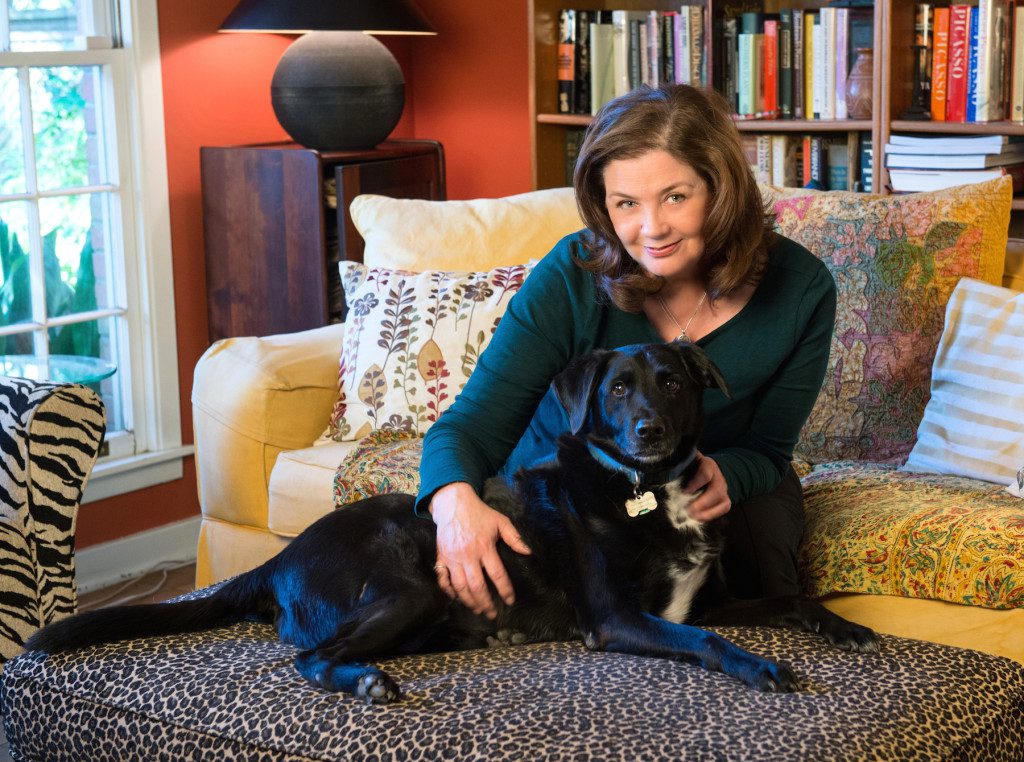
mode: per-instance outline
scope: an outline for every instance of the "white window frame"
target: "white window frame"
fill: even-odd
[[[182,446],[167,168],[157,7],[157,0],[118,0],[122,23],[123,47],[112,50],[41,53],[0,53],[0,63],[15,65],[43,65],[53,61],[75,65],[110,65],[118,150],[117,168],[123,235],[127,314],[126,321],[132,367],[118,369],[133,394],[123,402],[130,407],[135,444],[133,454],[112,453],[100,458],[93,470],[82,503],[87,503],[182,478],[182,459],[195,453],[193,445]]]

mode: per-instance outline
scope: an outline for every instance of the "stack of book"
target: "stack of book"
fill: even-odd
[[[897,192],[933,191],[955,186],[980,182],[1008,174],[1012,177],[1015,192],[1024,188],[1024,138],[1001,135],[987,135],[958,137],[950,136],[933,137],[893,134],[885,147],[885,159],[892,189]]]
[[[643,84],[655,87],[666,82],[700,85],[706,83],[704,7],[696,5],[680,5],[678,12],[612,10],[608,11],[565,9],[560,12],[557,71],[559,112],[571,114],[595,114],[604,103]]]

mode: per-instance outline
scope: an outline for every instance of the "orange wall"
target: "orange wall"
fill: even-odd
[[[158,0],[165,117],[183,441],[192,442],[190,394],[195,363],[208,346],[199,161],[200,146],[241,144],[288,139],[274,118],[269,99],[270,82],[277,60],[293,37],[255,34],[217,34],[216,29],[238,0],[208,0],[202,3]],[[434,38],[381,38],[399,60],[407,80],[407,106],[395,136],[439,139],[446,148],[448,198],[491,197],[523,192],[530,186],[526,4],[491,0],[419,0],[418,4],[440,33]],[[199,514],[193,459],[188,458],[183,479],[85,506],[79,514],[76,541],[79,549]]]

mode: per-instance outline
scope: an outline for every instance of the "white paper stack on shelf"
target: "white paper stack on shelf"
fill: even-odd
[[[1024,138],[1001,135],[949,136],[918,136],[893,134],[885,147],[885,161],[892,190],[896,192],[932,191],[960,185],[981,182],[1007,174],[1012,175],[1015,193],[1024,188]]]

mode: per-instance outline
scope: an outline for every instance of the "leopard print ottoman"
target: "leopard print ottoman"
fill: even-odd
[[[407,693],[403,701],[386,707],[365,705],[346,695],[326,693],[305,682],[291,665],[296,649],[277,642],[270,626],[245,623],[204,633],[139,640],[55,656],[27,652],[6,664],[0,683],[0,704],[13,758],[21,762],[78,762],[180,760],[705,760],[1024,760],[1024,666],[998,656],[884,636],[879,654],[852,654],[833,650],[812,634],[759,628],[719,628],[719,632],[747,649],[787,661],[802,680],[802,690],[793,694],[761,694],[726,676],[683,663],[584,650],[580,643],[551,643],[392,659],[382,662]]]

